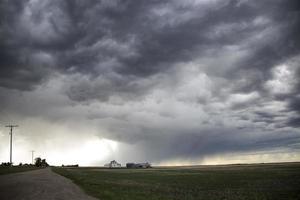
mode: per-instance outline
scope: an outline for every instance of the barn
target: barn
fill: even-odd
[[[113,168],[120,168],[121,166],[121,164],[114,160],[112,161],[111,162],[104,165],[104,167]]]

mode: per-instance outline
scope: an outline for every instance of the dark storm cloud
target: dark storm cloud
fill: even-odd
[[[221,152],[261,150],[299,144],[299,90],[300,20],[300,9],[298,0],[285,1],[281,0],[247,1],[243,0],[208,1],[204,0],[171,1],[143,0],[139,1],[101,0],[29,1],[3,0],[0,5],[0,102],[3,107],[0,111],[16,115],[49,119],[50,124],[60,120],[87,123],[98,130],[100,136],[127,143],[149,152],[154,160],[161,160],[165,158],[194,157]],[[278,133],[287,133],[284,137]]]
[[[52,46],[56,41],[52,40],[48,41],[41,39],[44,36],[35,37],[39,34],[47,34],[45,29],[44,32],[39,32],[39,28],[32,25],[40,23],[42,19],[41,13],[45,11],[40,10],[36,13],[30,13],[30,17],[26,8],[30,7],[30,1],[5,1],[0,2],[1,21],[0,26],[1,31],[0,32],[0,62],[1,66],[0,71],[0,85],[3,87],[22,90],[32,90],[33,87],[45,80],[51,73],[51,68],[55,66],[55,61],[51,54],[51,51],[45,51],[45,45]],[[54,49],[56,52],[62,46],[57,44]],[[33,20],[30,24],[28,20]]]
[[[300,126],[300,118],[299,117],[295,117],[290,119],[289,120],[287,123],[288,126],[296,127],[299,128]]]
[[[89,73],[94,76],[111,71],[125,75],[133,75],[137,77],[143,77],[166,71],[175,64],[193,59],[197,56],[214,56],[200,53],[213,48],[219,48],[225,45],[238,45],[243,41],[271,26],[280,26],[278,38],[268,43],[249,48],[254,48],[247,59],[242,61],[232,70],[227,71],[229,78],[240,77],[249,70],[259,70],[260,76],[256,76],[250,84],[243,86],[238,90],[253,90],[260,89],[256,84],[261,85],[267,78],[269,69],[277,63],[288,56],[298,53],[299,40],[297,36],[299,30],[298,5],[295,0],[288,3],[281,1],[267,1],[252,3],[248,2],[228,1],[212,8],[204,9],[206,5],[197,5],[174,2],[146,1],[53,1],[37,5],[30,1],[22,4],[15,1],[2,1],[1,6],[1,12],[4,19],[1,24],[2,48],[1,58],[2,64],[2,85],[15,88],[30,86],[35,83],[39,83],[48,73],[31,55],[41,50],[59,60],[51,66],[64,72],[68,69]],[[212,38],[208,30],[227,24],[232,25],[229,29]],[[261,16],[271,20],[270,24],[264,25],[253,25],[252,21]],[[26,13],[26,9],[30,11],[28,15],[33,24],[25,24],[28,21],[18,22]],[[20,25],[34,29],[31,31],[47,35],[36,36],[19,27]],[[42,31],[43,26],[47,26],[49,34]],[[170,10],[167,14],[161,13],[165,8]],[[15,29],[26,33],[14,33]],[[14,84],[9,82],[9,77],[13,79]],[[16,80],[24,83],[16,85]],[[6,73],[9,68],[11,73]]]
[[[288,107],[290,111],[294,111],[298,114],[300,114],[300,79],[298,78],[297,79],[295,85],[291,94],[285,99],[288,99],[289,103],[289,107]],[[297,61],[293,67],[296,68],[295,75],[295,77],[299,77],[300,77],[300,64],[298,59]],[[298,128],[299,124],[299,122],[297,126]],[[296,122],[295,120],[292,121]],[[299,121],[299,116],[298,119]]]

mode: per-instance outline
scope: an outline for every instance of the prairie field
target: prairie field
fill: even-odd
[[[300,163],[275,163],[273,164],[258,164],[236,165],[206,166],[174,167],[156,167],[148,169],[116,169],[94,168],[90,167],[82,168],[63,168],[57,167],[51,169],[56,172],[70,179],[84,190],[88,194],[103,200],[199,200],[203,199],[210,200],[222,200],[220,199],[233,200],[283,200],[287,199],[296,200],[300,199]]]

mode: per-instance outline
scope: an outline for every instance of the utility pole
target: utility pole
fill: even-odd
[[[10,128],[10,163],[12,166],[12,142],[13,128],[18,127],[18,125],[6,125],[6,127]]]
[[[32,155],[32,164],[34,164],[34,160],[33,162],[34,156],[34,152],[36,151],[33,150],[31,151]]]

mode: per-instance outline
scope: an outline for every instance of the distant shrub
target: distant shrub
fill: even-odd
[[[3,167],[11,166],[13,165],[9,162],[2,162],[1,165]]]

